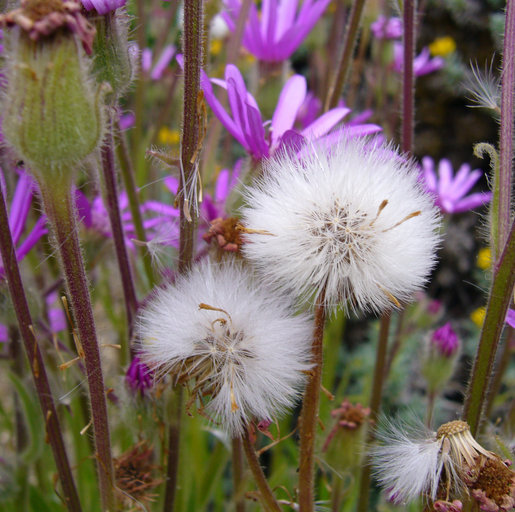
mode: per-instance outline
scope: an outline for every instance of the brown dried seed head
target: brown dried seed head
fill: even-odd
[[[499,507],[497,510],[503,511],[512,510],[515,505],[515,472],[509,469],[503,461],[498,457],[493,457],[485,460],[484,464],[481,468],[477,478],[474,483],[469,486],[473,490],[472,495],[482,504],[491,506],[491,508]],[[496,506],[492,506],[492,501]]]
[[[469,425],[465,421],[456,420],[444,424],[440,426],[437,432],[437,439],[445,437],[453,436],[462,432],[469,431],[470,429]]]

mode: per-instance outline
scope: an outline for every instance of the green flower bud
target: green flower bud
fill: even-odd
[[[24,160],[39,179],[61,180],[63,172],[77,166],[99,145],[103,131],[103,119],[101,102],[89,76],[89,66],[78,39],[63,27],[50,36],[34,40],[16,26],[10,33],[8,66],[6,70],[7,90],[3,98],[3,131],[5,139],[15,150],[20,158]]]
[[[97,16],[96,21],[97,34],[93,44],[94,57],[93,70],[96,78],[99,83],[109,83],[113,90],[112,98],[115,99],[123,94],[127,89],[131,83],[134,77],[134,63],[131,58],[129,50],[127,25],[128,25],[127,13],[123,10],[118,9],[116,12],[111,12],[104,16]]]

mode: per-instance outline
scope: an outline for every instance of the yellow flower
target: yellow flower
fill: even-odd
[[[477,265],[480,269],[485,270],[489,269],[490,268],[492,263],[491,258],[491,249],[488,247],[487,247],[480,249],[480,250],[477,257]]]
[[[473,311],[470,316],[471,320],[479,327],[477,328],[482,328],[486,313],[486,307],[482,306]]]
[[[453,38],[449,36],[445,36],[436,39],[428,46],[432,56],[439,56],[444,57],[454,52],[456,48],[456,44]]]
[[[177,130],[170,130],[168,127],[164,126],[158,131],[158,139],[160,144],[173,146],[179,144],[180,138],[180,132]]]
[[[222,41],[219,39],[212,39],[210,43],[210,53],[214,56],[215,56],[219,55],[222,49]]]

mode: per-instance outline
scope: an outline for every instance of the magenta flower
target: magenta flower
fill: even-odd
[[[164,48],[159,57],[153,66],[152,65],[153,54],[152,49],[148,48],[143,49],[141,53],[141,67],[142,71],[149,75],[152,80],[160,80],[164,72],[176,53],[176,47],[173,45],[166,45]]]
[[[420,76],[428,74],[441,69],[445,64],[445,60],[440,57],[431,58],[429,49],[425,46],[419,55],[414,58],[413,65],[413,69],[415,76]],[[400,42],[394,42],[394,57],[393,66],[395,71],[402,72],[403,66],[403,44]]]
[[[253,96],[248,92],[241,74],[234,65],[227,65],[225,72],[225,80],[214,78],[210,80],[204,72],[201,77],[201,85],[206,101],[220,121],[229,132],[245,149],[255,159],[265,158],[272,155],[280,147],[298,147],[306,140],[317,140],[324,136],[342,120],[351,110],[343,107],[332,109],[298,131],[294,126],[299,111],[305,100],[307,93],[307,86],[305,78],[300,75],[294,75],[285,84],[280,94],[271,122],[264,123],[257,103]],[[226,89],[232,116],[228,114],[214,94],[211,82]],[[379,131],[380,127],[373,125],[364,125],[358,132],[362,135],[369,127],[374,131]],[[269,129],[265,132],[265,124]]]
[[[136,355],[133,359],[128,369],[127,370],[125,379],[128,386],[134,393],[140,393],[141,397],[145,395],[146,390],[151,388],[153,384],[153,373]]]
[[[125,5],[128,0],[82,0],[82,4],[85,9],[89,11],[95,9],[98,13],[103,15]]]
[[[171,206],[157,201],[150,200],[140,204],[141,212],[144,217],[143,224],[148,242],[153,241],[156,237],[164,245],[174,245],[178,240],[178,223],[179,211]],[[85,197],[81,198],[79,206],[79,215],[85,219],[85,226],[110,239],[111,235],[109,217],[102,200],[101,196],[97,196],[89,206],[88,200],[84,203]],[[129,249],[135,250],[134,241],[137,237],[129,206],[128,196],[122,191],[119,195],[119,203],[126,244]],[[162,238],[166,231],[166,239]]]
[[[453,356],[457,351],[459,347],[459,338],[449,322],[443,326],[434,331],[431,337],[431,343],[441,355],[448,358]]]
[[[32,178],[23,169],[18,169],[18,179],[11,202],[9,213],[9,226],[16,250],[17,261],[21,261],[43,235],[47,234],[47,230],[45,226],[46,220],[44,216],[39,217],[27,236],[22,241],[22,236],[25,229],[36,185]],[[0,168],[0,191],[6,198],[6,188],[3,175]],[[4,267],[0,264],[0,280],[5,276]]]
[[[370,26],[371,31],[376,39],[397,39],[403,36],[403,23],[401,19],[397,17],[386,18],[384,15],[380,15],[375,22],[373,22]]]
[[[255,3],[251,3],[249,15],[245,28],[242,41],[243,46],[253,55],[260,60],[280,62],[289,58],[300,45],[322,15],[331,0],[304,0],[299,10],[299,0],[262,0],[261,5],[261,10],[259,14]],[[238,0],[224,0],[225,10],[222,14],[230,30],[234,32],[242,2]]]
[[[505,322],[513,328],[515,329],[515,309],[509,309],[506,316],[505,321]]]
[[[438,178],[435,172],[433,160],[429,157],[422,158],[421,180],[425,189],[434,196],[435,204],[439,207],[442,212],[450,214],[467,211],[483,205],[489,202],[492,196],[491,192],[482,192],[466,195],[483,174],[481,170],[477,169],[471,171],[469,164],[463,164],[454,177],[452,166],[449,160],[445,159],[440,160],[438,168]]]

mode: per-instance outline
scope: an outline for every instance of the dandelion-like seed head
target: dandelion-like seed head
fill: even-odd
[[[285,297],[257,286],[241,265],[233,263],[217,265],[206,262],[194,268],[186,277],[179,278],[175,285],[158,291],[141,314],[139,326],[141,341],[139,356],[159,377],[169,373],[177,384],[187,384],[191,393],[188,408],[196,404],[199,412],[218,422],[232,437],[240,434],[245,424],[255,419],[274,418],[292,406],[304,383],[305,371],[309,369],[310,322],[307,316],[294,316]]]
[[[340,304],[352,310],[369,309],[379,311],[409,299],[412,293],[423,285],[434,263],[438,237],[435,231],[438,224],[438,215],[429,196],[424,193],[417,182],[417,172],[413,165],[402,158],[389,147],[344,136],[335,147],[326,148],[319,146],[303,152],[300,158],[292,153],[281,155],[266,162],[262,179],[247,191],[247,207],[243,211],[244,222],[249,231],[246,237],[248,241],[243,247],[244,254],[254,263],[269,282],[294,291],[305,297],[324,297],[326,306],[333,309]]]
[[[426,432],[423,438],[413,439],[390,424],[379,435],[382,444],[373,448],[372,457],[378,479],[388,492],[389,497],[397,502],[409,501],[419,496],[423,496],[435,502],[435,510],[457,510],[459,502],[453,499],[471,496],[479,505],[481,510],[496,512],[512,510],[515,505],[515,474],[509,467],[512,462],[502,460],[498,455],[485,449],[474,439],[466,422],[458,420],[445,423],[434,433]]]

